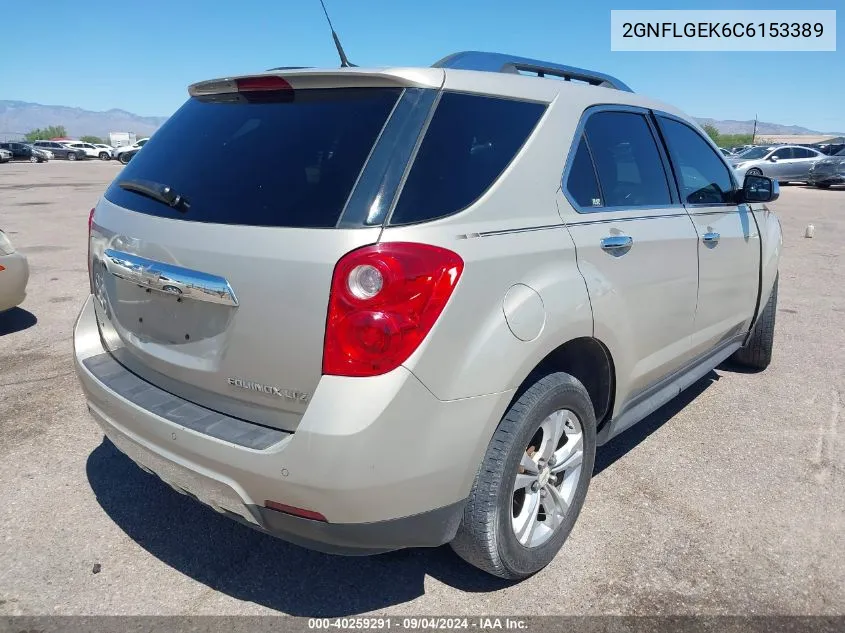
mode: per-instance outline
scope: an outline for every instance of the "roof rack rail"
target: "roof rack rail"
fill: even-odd
[[[536,73],[539,78],[548,75],[562,78],[567,81],[576,80],[599,86],[612,88],[629,92],[634,92],[627,85],[618,79],[604,73],[533,59],[497,53],[474,51],[465,51],[452,54],[436,62],[432,67],[493,72],[512,73],[527,72]]]
[[[280,70],[290,70],[307,69],[313,67],[299,66],[279,66],[281,67],[276,67],[268,69],[264,72],[268,72]]]

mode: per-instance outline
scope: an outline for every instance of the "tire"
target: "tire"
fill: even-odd
[[[820,189],[828,189],[830,186],[830,184],[828,183],[816,183],[815,186]]]
[[[746,175],[762,175],[763,173],[761,169],[755,167],[750,169],[746,172]]]
[[[32,163],[36,163],[40,162],[38,157],[34,155],[33,155],[29,157],[29,162]]]
[[[129,153],[125,152],[119,155],[119,159],[120,163],[125,165],[129,163],[131,159],[131,156],[126,155]]]
[[[76,161],[77,159],[76,153],[70,152],[67,155],[67,160],[72,161]]]
[[[452,549],[468,563],[495,576],[508,579],[521,579],[536,573],[551,562],[570,533],[584,502],[594,466],[596,445],[596,423],[592,403],[584,386],[576,378],[564,373],[553,373],[538,379],[511,404],[491,439],[476,477],[455,538],[451,544]],[[546,442],[545,424],[564,423],[571,429],[560,427],[562,434],[555,456],[561,457],[560,463],[543,463],[542,456],[550,454]],[[530,517],[533,506],[537,508],[534,530],[524,531],[525,544],[517,537],[514,512]],[[561,497],[568,497],[568,509],[556,518],[544,506]],[[530,481],[539,488],[517,485],[517,479]],[[549,479],[549,473],[564,464],[568,465],[560,472]],[[533,462],[537,475],[523,466]],[[549,486],[559,489],[559,495],[552,495]],[[580,427],[580,438],[569,433]],[[577,463],[579,444],[581,448],[580,469]]]
[[[99,157],[102,161],[106,161],[110,160],[111,156],[108,152],[103,151],[99,153]]]
[[[731,359],[739,365],[761,371],[767,368],[771,362],[773,346],[778,294],[778,278],[776,277],[769,299],[758,319],[746,344],[732,355]]]

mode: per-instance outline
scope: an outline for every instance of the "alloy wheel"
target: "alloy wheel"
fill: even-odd
[[[562,523],[569,510],[581,475],[583,456],[583,427],[577,416],[569,409],[559,409],[544,419],[527,446],[523,455],[514,480],[512,520],[513,529],[519,543],[530,548],[540,546],[550,538]]]

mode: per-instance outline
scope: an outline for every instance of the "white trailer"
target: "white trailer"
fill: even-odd
[[[124,146],[133,145],[137,139],[135,133],[125,132],[109,132],[109,143],[111,146],[116,148]]]

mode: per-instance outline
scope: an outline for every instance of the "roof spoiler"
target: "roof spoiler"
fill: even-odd
[[[535,73],[539,77],[544,77],[548,75],[561,78],[567,81],[575,80],[585,82],[591,85],[606,87],[629,92],[634,92],[624,83],[615,77],[599,72],[533,59],[497,53],[474,51],[464,51],[451,54],[436,62],[432,67],[438,68],[485,71],[517,74],[523,72]]]

